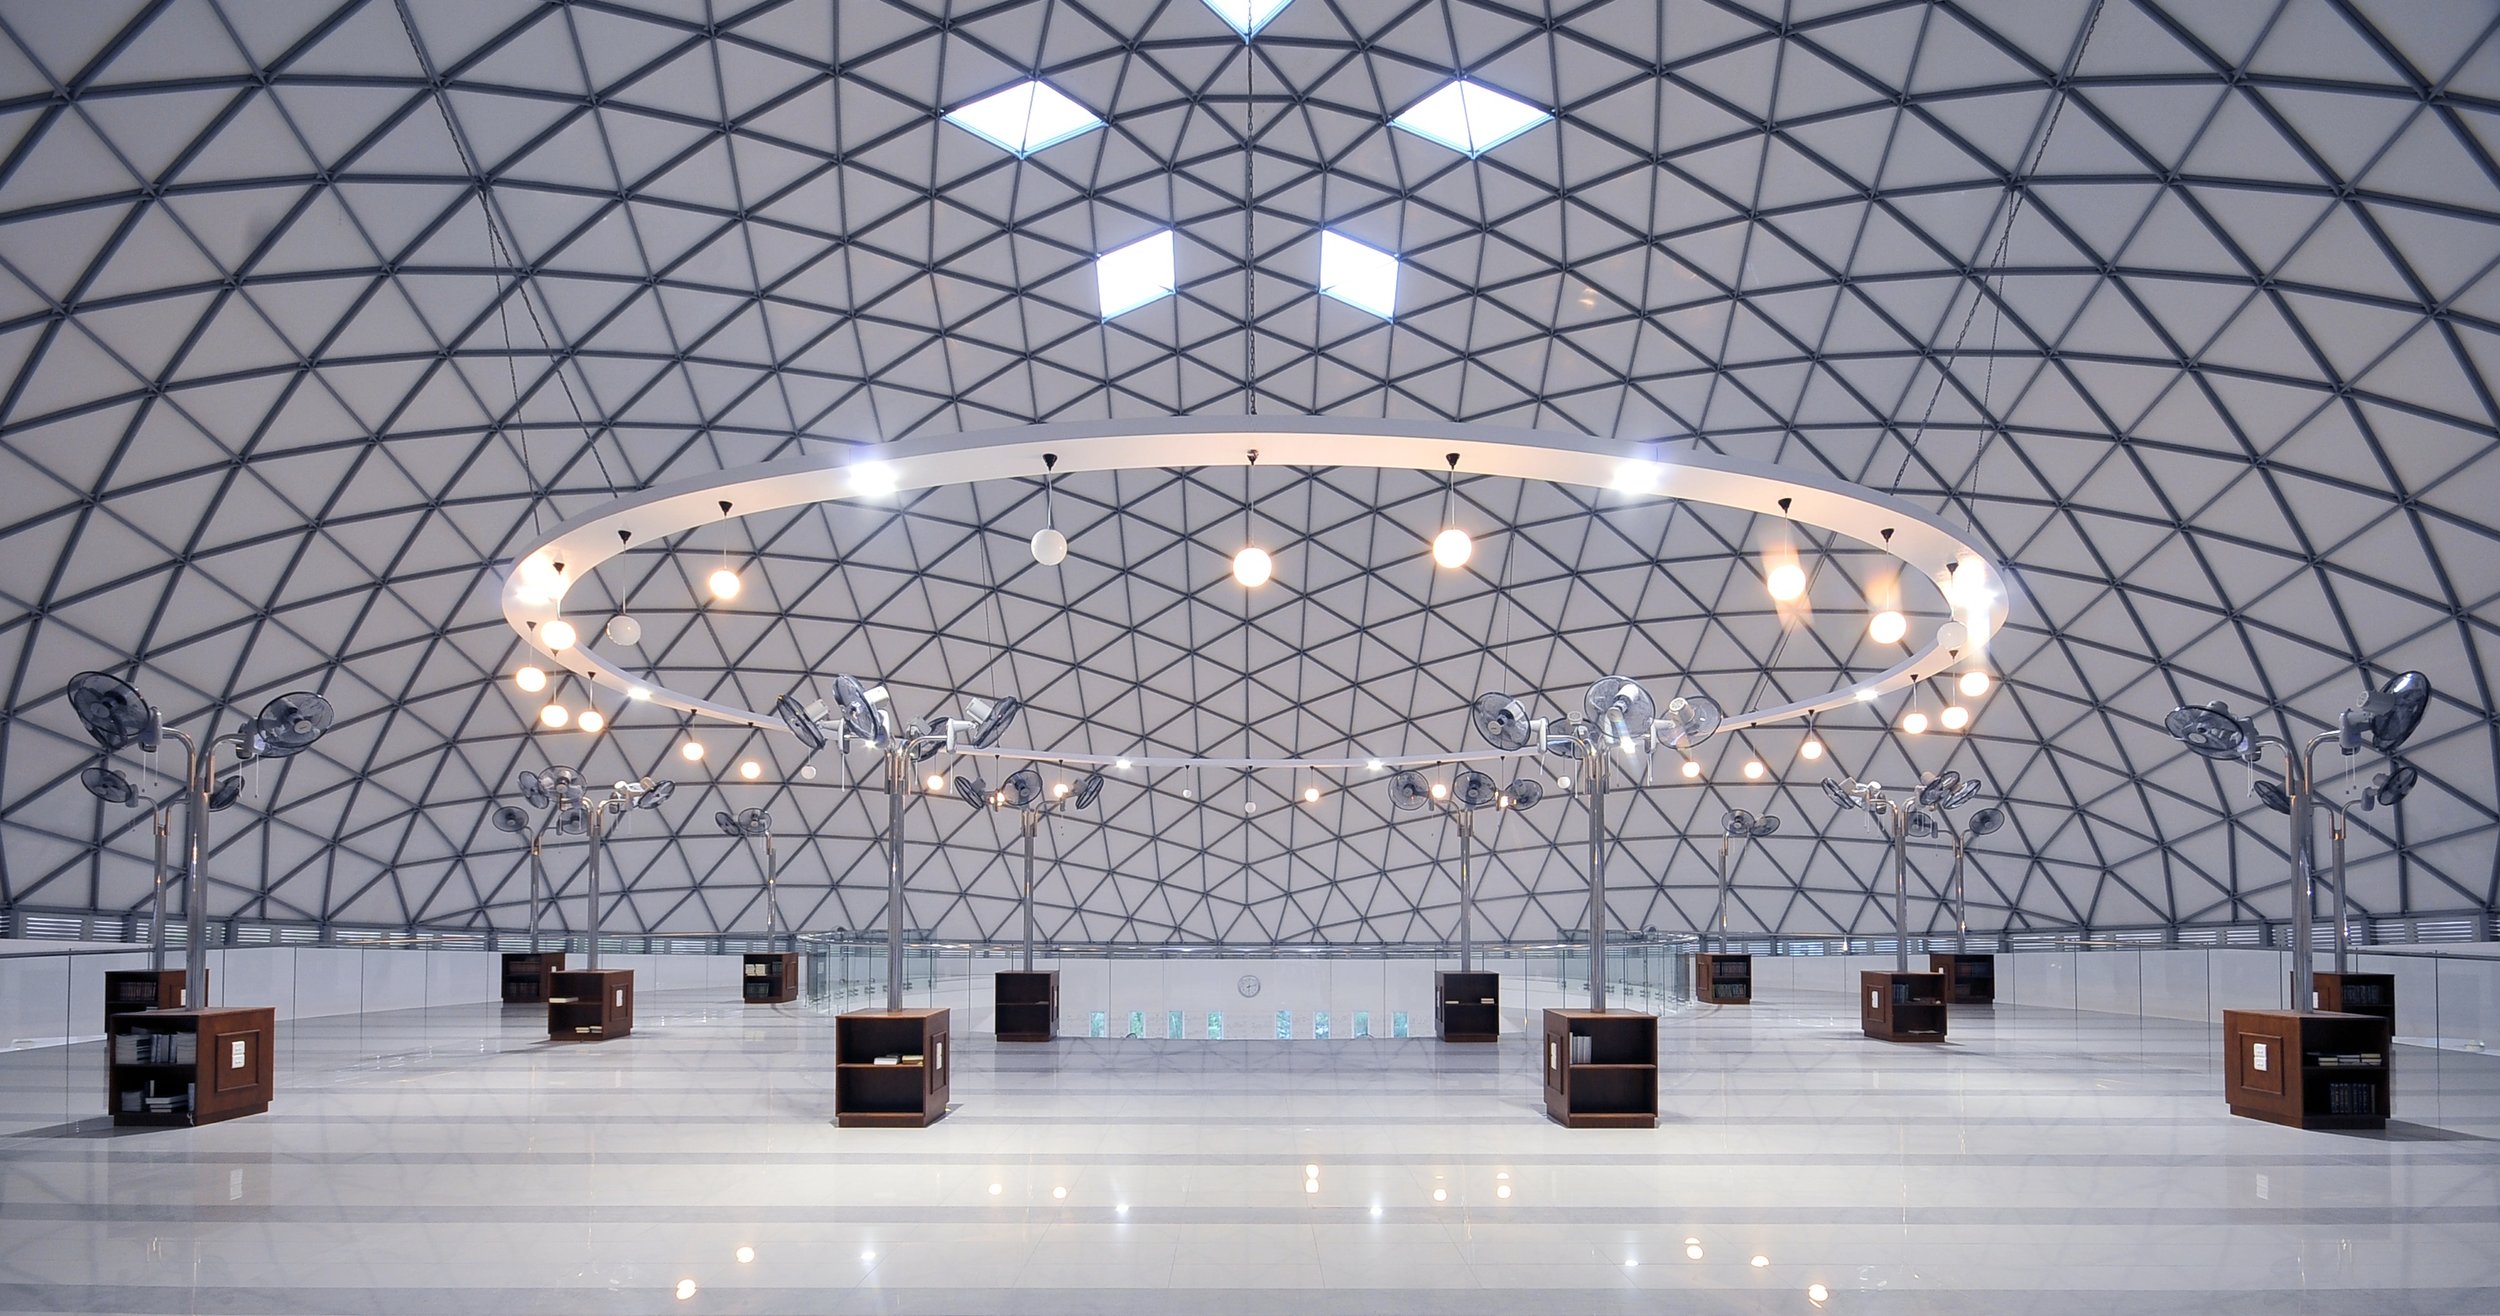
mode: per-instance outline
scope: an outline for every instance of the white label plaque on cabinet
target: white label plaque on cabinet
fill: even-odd
[[[2267,1043],[2255,1042],[2251,1044],[2251,1067],[2256,1072],[2267,1072],[2269,1068],[2269,1047]]]
[[[615,991],[615,1007],[620,1010],[624,1007],[625,1001],[625,993],[624,989],[620,988]]]
[[[231,1043],[231,1050],[229,1066],[232,1069],[242,1069],[246,1067],[247,1061],[247,1043],[243,1040],[236,1040]]]

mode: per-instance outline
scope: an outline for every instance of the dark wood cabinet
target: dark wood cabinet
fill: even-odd
[[[192,1004],[185,989],[185,970],[121,970],[105,972],[104,1009],[105,1031],[110,1034],[112,1019],[124,1014],[164,1009],[187,1009]]]
[[[2321,1011],[2368,1015],[2384,1019],[2392,1030],[2396,1021],[2396,983],[2393,974],[2339,973],[2322,971],[2313,973],[2314,1008]]]
[[[1695,994],[1702,1003],[1725,1005],[1748,1005],[1751,999],[1751,958],[1750,954],[1707,953],[1695,955]]]
[[[1638,1012],[1547,1009],[1543,1017],[1543,1064],[1546,1110],[1550,1118],[1570,1128],[1655,1128],[1657,1117],[1657,1016]]]
[[[1930,971],[1946,975],[1948,1002],[1953,1005],[1992,1005],[1994,1000],[1994,956],[1987,954],[1931,953],[1928,957]]]
[[[501,956],[501,1000],[508,1004],[543,1004],[550,996],[548,977],[549,973],[564,969],[566,957],[562,952],[546,953],[506,953]]]
[[[854,1012],[836,1016],[835,1120],[839,1127],[917,1128],[931,1125],[946,1115],[950,1075],[950,1011],[938,1008]]]
[[[994,974],[994,1025],[997,1041],[1020,1043],[1046,1043],[1056,1039],[1058,1026],[1059,978],[1057,971],[1013,970]]]
[[[1861,971],[1860,1000],[1863,1032],[1870,1038],[1894,1042],[1941,1042],[1947,1037],[1947,976],[1939,972]]]
[[[746,953],[742,959],[742,999],[749,1004],[774,1004],[795,1002],[800,986],[800,961],[797,953],[783,952]]]
[[[186,1009],[123,1013],[108,1020],[108,1108],[116,1125],[188,1127],[266,1112],[274,1092],[274,1009],[268,1006],[215,1009]]]
[[[2225,1010],[2223,1023],[2225,1096],[2231,1114],[2303,1129],[2383,1129],[2390,1114],[2390,1024],[2377,1016],[2323,1011]]]
[[[1497,973],[1444,971],[1435,973],[1436,1033],[1443,1043],[1499,1043],[1499,977]]]
[[[551,1040],[597,1042],[628,1036],[632,1031],[634,1012],[634,971],[611,969],[591,970],[552,970],[548,975],[548,1026]]]

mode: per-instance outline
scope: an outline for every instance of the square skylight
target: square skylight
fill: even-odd
[[[1228,24],[1247,38],[1252,36],[1291,2],[1291,0],[1205,0],[1209,7]]]
[[[1102,317],[1107,320],[1172,294],[1175,288],[1175,248],[1172,230],[1165,230],[1098,256],[1096,267]]]
[[[1391,121],[1394,125],[1474,157],[1552,118],[1548,112],[1492,88],[1464,79],[1447,84]]]
[[[1021,157],[1102,126],[1103,120],[1079,104],[1037,79],[1009,87],[969,103],[945,115],[947,120]]]
[[[1331,231],[1322,231],[1319,291],[1384,319],[1393,319],[1399,264],[1397,257]]]

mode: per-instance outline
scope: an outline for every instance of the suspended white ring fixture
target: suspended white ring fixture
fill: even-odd
[[[1263,466],[1406,469],[1441,475],[1454,449],[1466,474],[1580,486],[1601,500],[1660,498],[1728,507],[1820,527],[1898,558],[1905,579],[1982,581],[1980,589],[1946,597],[1970,645],[1979,646],[2001,628],[2009,612],[1998,566],[1961,532],[1903,499],[1816,472],[1577,436],[1461,425],[1396,424],[1316,418],[1032,426],[939,437],[739,468],[630,494],[563,523],[522,551],[508,567],[500,601],[509,624],[548,663],[654,704],[752,728],[780,729],[777,717],[655,685],[612,664],[585,643],[553,648],[541,628],[561,619],[564,594],[612,556],[719,521],[724,499],[745,516],[826,502],[875,502],[902,493],[1041,469],[1044,454],[1056,454],[1055,474],[1245,465],[1253,448]],[[1874,676],[1801,700],[1729,714],[1721,730],[1738,730],[1840,708],[1946,670],[1951,660],[1930,626],[1911,652]],[[1112,766],[1114,756],[1003,749],[997,752],[1039,761]],[[1421,763],[1517,755],[1456,753],[1415,757]]]

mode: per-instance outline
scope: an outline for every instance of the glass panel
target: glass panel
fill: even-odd
[[[1279,1040],[1290,1040],[1293,1035],[1293,1012],[1289,1010],[1280,1010],[1276,1012],[1275,1027],[1275,1037]]]
[[[1126,1037],[1143,1039],[1144,1035],[1144,1012],[1140,1011],[1130,1011]]]
[[[1319,1011],[1314,1013],[1312,1037],[1316,1040],[1328,1040],[1331,1036],[1331,1019],[1328,1011]]]
[[[1371,1038],[1371,1016],[1369,1011],[1358,1011],[1354,1012],[1353,1036],[1357,1038]]]
[[[1392,1020],[1393,1038],[1403,1039],[1410,1037],[1408,1012],[1402,1011],[1393,1012]]]
[[[1167,1012],[1166,1027],[1166,1037],[1173,1039],[1185,1038],[1185,1014],[1182,1010],[1174,1009]]]
[[[1107,1011],[1093,1011],[1090,1015],[1090,1024],[1088,1036],[1092,1038],[1105,1038],[1107,1034]]]
[[[1221,1011],[1210,1011],[1207,1015],[1207,1027],[1206,1036],[1208,1040],[1222,1040],[1224,1036],[1224,1017]]]

